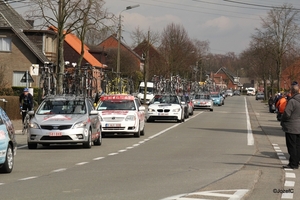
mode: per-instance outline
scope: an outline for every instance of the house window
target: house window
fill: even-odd
[[[11,52],[11,38],[2,37],[2,39],[0,36],[0,51],[9,52]]]
[[[22,83],[20,82],[22,78],[23,77],[25,72],[24,71],[22,72],[18,71],[16,72],[17,71],[13,72],[13,81],[12,85],[15,86],[17,86],[26,87],[26,83]]]

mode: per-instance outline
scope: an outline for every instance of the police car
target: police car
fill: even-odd
[[[15,131],[11,121],[5,112],[1,107],[0,109],[0,172],[4,173],[8,173],[12,172],[14,164],[14,157],[16,154],[17,146],[15,138]]]
[[[105,95],[101,97],[96,109],[98,111],[98,115],[101,122],[101,129],[102,137],[108,134],[132,134],[136,137],[140,137],[140,135],[145,135],[145,107],[140,105],[140,100],[131,95],[121,94],[114,94],[112,95]]]

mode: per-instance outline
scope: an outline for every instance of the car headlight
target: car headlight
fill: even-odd
[[[125,121],[135,121],[136,119],[135,115],[128,115],[127,117],[126,115]]]
[[[148,108],[148,112],[155,112],[155,109],[151,108]]]
[[[29,127],[35,129],[39,129],[40,128],[38,124],[36,123],[29,123]]]
[[[85,128],[87,124],[87,122],[82,122],[84,121],[77,123],[76,123],[73,128],[73,129],[80,128]]]
[[[176,108],[176,109],[171,110],[174,112],[179,112],[180,110],[180,108]]]

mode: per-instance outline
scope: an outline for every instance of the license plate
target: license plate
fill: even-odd
[[[106,124],[106,127],[121,127],[121,124]]]
[[[158,113],[159,116],[167,116],[169,114],[167,113]]]
[[[50,131],[49,136],[53,137],[54,136],[62,136],[62,133],[60,132],[51,132]]]

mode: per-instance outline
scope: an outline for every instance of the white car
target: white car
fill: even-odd
[[[145,135],[145,107],[140,105],[140,100],[131,95],[117,94],[113,95],[105,95],[101,97],[96,109],[98,111],[98,115],[101,122],[101,129],[102,137],[108,134],[132,134],[136,137],[140,137],[140,135]]]
[[[184,122],[185,118],[184,117],[184,112],[183,107],[179,98],[177,95],[155,95],[153,99],[150,101],[146,118],[147,118],[147,122],[151,122],[157,120],[175,120],[178,122]]]

